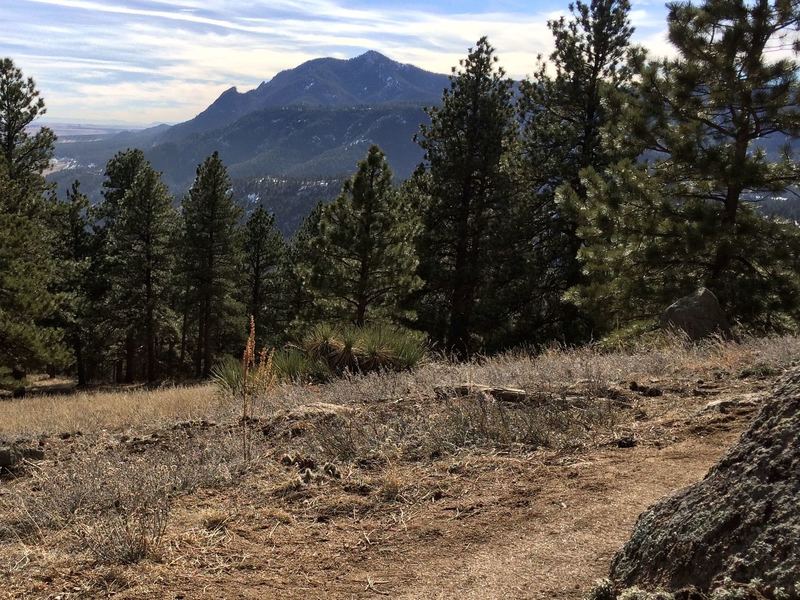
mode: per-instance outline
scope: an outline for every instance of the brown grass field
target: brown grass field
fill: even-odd
[[[317,386],[283,384],[254,399],[253,416],[242,424],[239,399],[220,396],[211,385],[33,397],[0,403],[0,439],[42,448],[44,457],[0,477],[0,597],[7,598],[445,598],[581,598],[608,569],[610,558],[625,540],[637,515],[660,497],[701,478],[744,429],[782,371],[800,361],[800,337],[775,337],[689,346],[674,340],[630,351],[552,350],[538,356],[512,354],[460,364],[431,360],[412,372],[352,377]],[[434,390],[467,383],[525,389],[525,401],[501,402],[480,393],[461,396]],[[243,435],[253,448],[250,461],[243,455]]]

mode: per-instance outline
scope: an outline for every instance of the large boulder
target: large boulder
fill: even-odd
[[[751,426],[722,460],[714,466],[702,481],[657,503],[639,517],[631,538],[612,562],[611,579],[618,587],[639,586],[645,588],[675,590],[691,586],[704,593],[721,586],[724,582],[746,584],[758,579],[767,597],[800,598],[800,369],[781,381]]]
[[[692,340],[698,340],[714,335],[731,336],[731,330],[727,318],[716,297],[711,291],[705,288],[700,288],[694,293],[678,300],[668,307],[661,316],[661,326],[666,329],[682,331]]]

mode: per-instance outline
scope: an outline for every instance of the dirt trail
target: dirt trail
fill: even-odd
[[[390,513],[355,519],[343,515],[321,522],[282,524],[264,523],[265,506],[257,501],[242,512],[213,553],[217,565],[195,561],[191,569],[185,558],[157,566],[134,586],[116,597],[133,598],[397,598],[489,598],[581,599],[595,580],[606,575],[611,557],[627,538],[637,516],[658,498],[702,478],[736,438],[746,422],[737,420],[700,436],[688,438],[665,447],[608,448],[577,456],[558,458],[476,456],[467,461],[457,484],[442,497],[404,511],[402,505]],[[235,501],[222,492],[209,495],[200,506],[228,506]],[[188,520],[198,509],[197,499],[183,517]],[[187,555],[192,549],[178,548],[176,554]]]
[[[683,442],[662,451],[651,449],[605,452],[572,469],[549,469],[546,487],[542,487],[532,500],[530,512],[525,517],[502,522],[502,529],[493,529],[486,542],[447,556],[419,556],[414,578],[392,593],[404,598],[529,598],[534,599],[581,598],[596,579],[605,576],[613,553],[624,543],[638,514],[663,495],[687,485],[701,478],[736,437],[728,435],[718,435],[710,438]]]

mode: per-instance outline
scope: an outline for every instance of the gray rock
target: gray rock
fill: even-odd
[[[716,297],[711,291],[705,288],[701,288],[694,293],[678,300],[667,308],[663,313],[660,320],[662,328],[670,330],[676,330],[684,333],[692,340],[699,340],[716,334],[729,338],[732,334],[727,318]]]
[[[525,390],[515,388],[491,386],[471,383],[466,383],[455,386],[443,386],[434,388],[434,392],[437,397],[444,399],[463,397],[487,397],[504,402],[524,402],[529,397]]]
[[[800,535],[800,384],[800,370],[796,370],[779,384],[750,427],[722,460],[714,466],[702,481],[660,501],[639,517],[631,538],[613,560],[611,579],[621,587],[636,586],[674,590],[691,586],[703,592],[717,588],[727,577],[735,583],[747,583],[758,577],[767,589],[783,588],[787,598],[800,598]]]
[[[33,447],[24,447],[13,445],[0,447],[0,469],[4,469],[9,471],[17,467],[25,460],[40,460],[44,459],[44,452],[41,448]]]
[[[7,469],[9,470],[16,466],[19,461],[19,456],[13,448],[9,447],[0,447],[0,469]]]

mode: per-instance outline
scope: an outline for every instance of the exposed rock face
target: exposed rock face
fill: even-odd
[[[661,316],[661,326],[666,329],[682,331],[692,340],[699,340],[715,334],[720,334],[726,337],[731,337],[731,331],[727,318],[714,294],[706,288],[701,288],[694,293],[678,300],[667,308]]]
[[[726,577],[739,584],[760,578],[769,594],[781,587],[788,598],[800,598],[800,369],[782,380],[751,426],[729,452],[702,481],[658,503],[640,516],[631,538],[612,563],[611,579],[619,586],[637,586],[674,590],[691,585],[703,592],[716,588]]]

